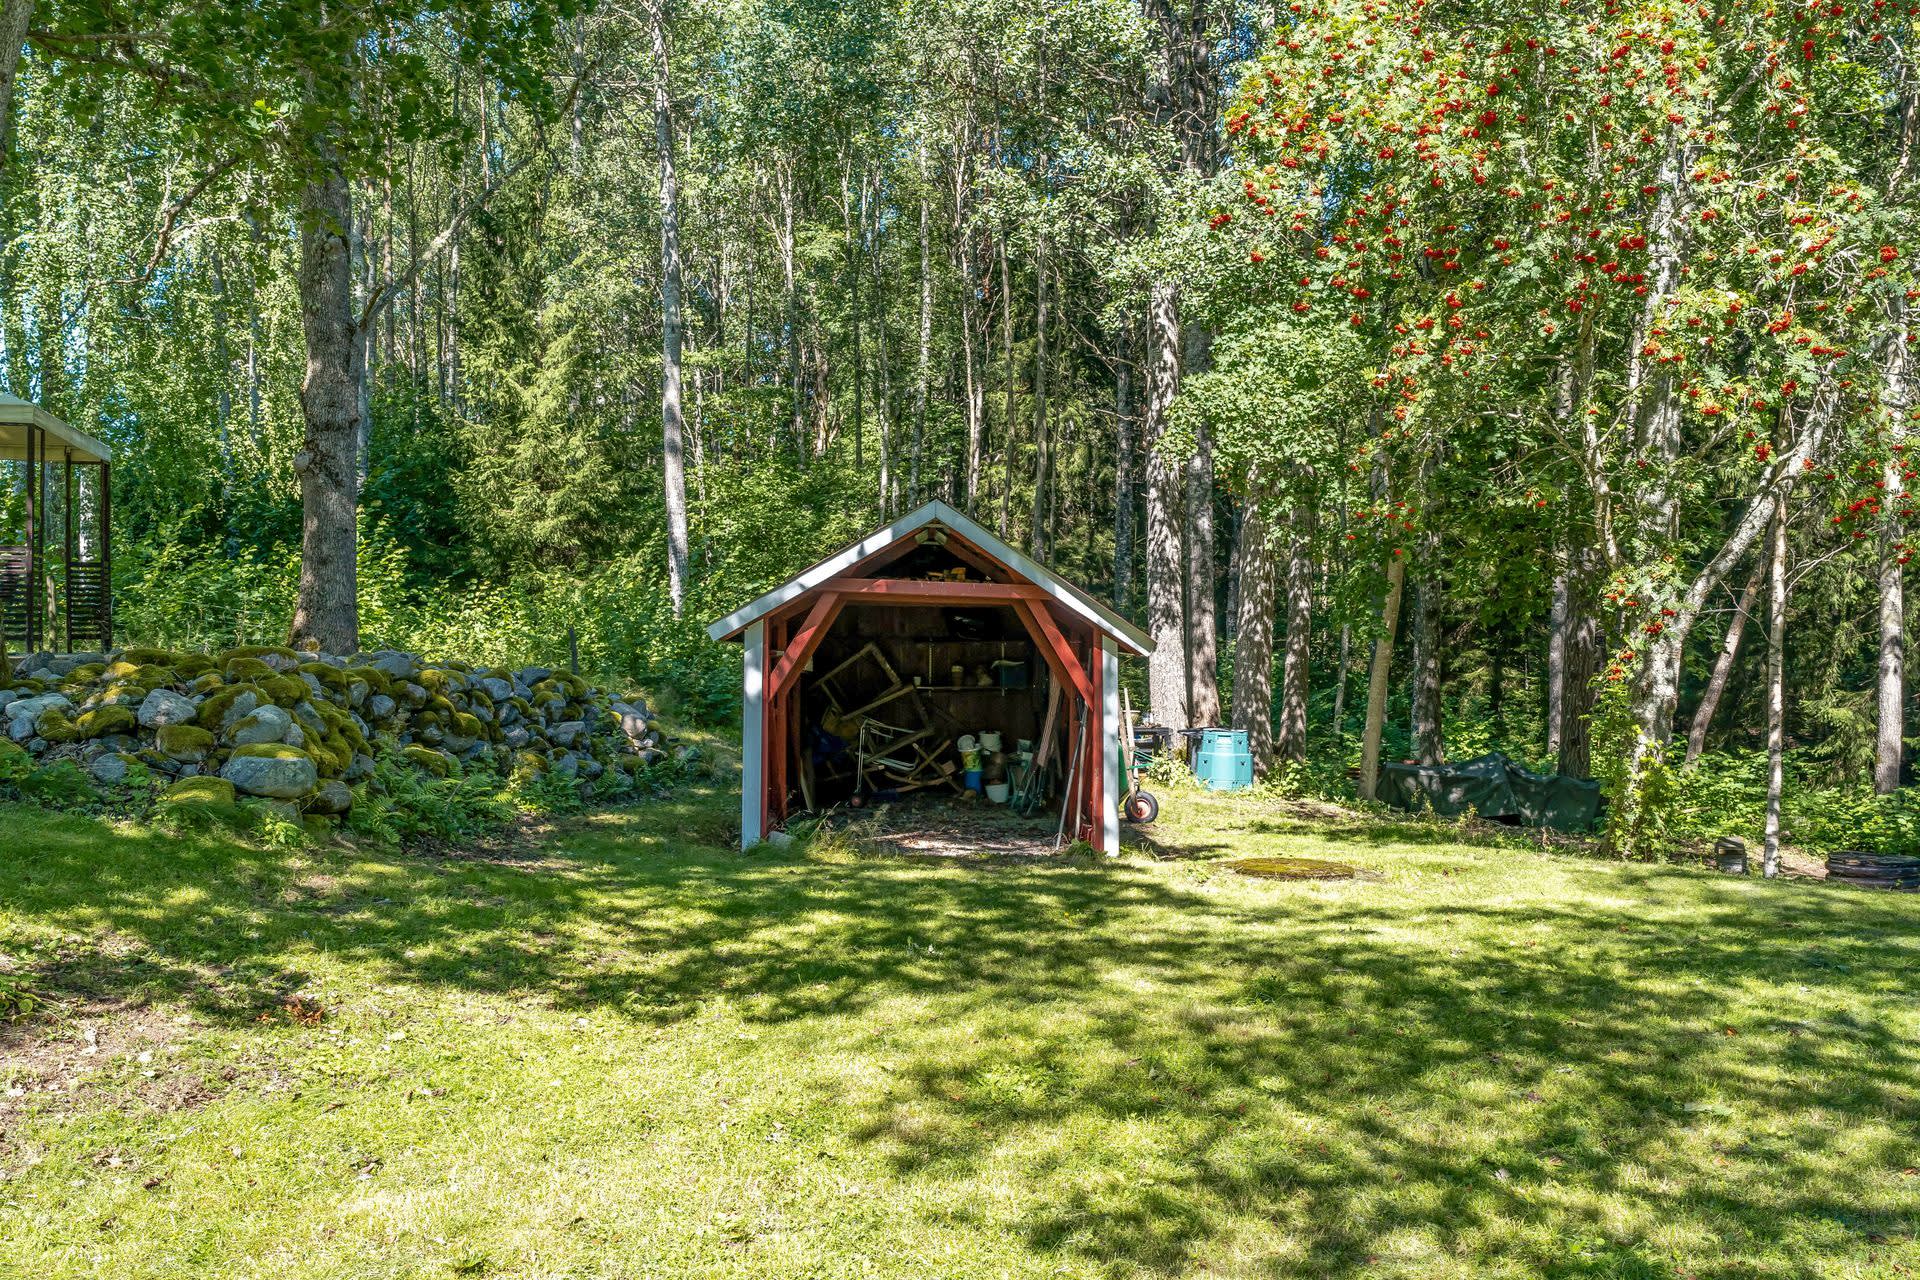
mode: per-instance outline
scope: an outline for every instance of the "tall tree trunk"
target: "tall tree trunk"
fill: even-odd
[[[1122,613],[1128,612],[1131,601],[1134,553],[1134,514],[1135,452],[1133,409],[1133,330],[1130,318],[1121,322],[1115,332],[1115,403],[1116,415],[1113,600]]]
[[[1309,660],[1313,576],[1312,541],[1316,507],[1304,492],[1297,497],[1292,512],[1286,586],[1287,608],[1287,630],[1276,754],[1280,760],[1297,762],[1306,759],[1308,724]]]
[[[1560,696],[1560,740],[1557,752],[1557,768],[1564,775],[1583,778],[1591,775],[1591,712],[1595,698],[1594,682],[1599,670],[1602,636],[1598,607],[1600,555],[1594,548],[1581,548],[1570,553],[1566,574],[1567,595],[1562,678]]]
[[[1178,730],[1191,726],[1180,508],[1183,475],[1164,447],[1168,410],[1178,389],[1180,345],[1177,286],[1157,281],[1151,289],[1149,316],[1146,419],[1147,542],[1146,555],[1148,629],[1156,647],[1149,659],[1149,691],[1151,712],[1155,723]]]
[[[1009,245],[1003,228],[998,247],[1001,284],[1002,341],[1005,372],[1001,481],[997,531],[1003,541],[1009,537],[1017,397],[1017,375],[1014,346],[1014,324]]]
[[[1221,713],[1218,680],[1218,619],[1216,591],[1212,447],[1210,428],[1202,421],[1195,428],[1195,452],[1185,465],[1186,498],[1185,511],[1187,566],[1187,623],[1189,652],[1190,716],[1195,726],[1218,725]],[[1202,372],[1210,362],[1211,336],[1199,326],[1185,326],[1185,373]]]
[[[775,165],[774,179],[779,208],[776,226],[776,237],[782,265],[785,343],[790,401],[790,431],[803,461],[807,454],[803,374],[801,352],[800,300],[797,279],[794,181],[790,163],[783,161]]]
[[[1444,744],[1442,724],[1440,631],[1442,590],[1439,582],[1437,565],[1427,563],[1415,588],[1412,625],[1410,630],[1412,679],[1410,706],[1411,741],[1415,757],[1422,765],[1444,763]]]
[[[669,593],[675,617],[681,616],[689,573],[689,541],[684,466],[684,430],[682,400],[682,266],[679,235],[677,171],[675,167],[664,0],[657,0],[648,13],[654,70],[654,111],[661,214],[662,278],[661,282],[663,363],[662,404],[665,501],[668,525]]]
[[[1899,787],[1903,757],[1905,692],[1904,679],[1904,527],[1898,511],[1904,500],[1905,444],[1911,400],[1909,347],[1905,339],[1910,310],[1904,296],[1896,295],[1893,330],[1887,343],[1886,395],[1890,427],[1882,479],[1883,489],[1878,551],[1879,635],[1876,681],[1876,740],[1874,787],[1879,794],[1890,794]]]
[[[1343,621],[1339,634],[1336,681],[1332,717],[1336,738],[1344,743],[1344,720],[1351,654],[1351,624]]]
[[[1563,739],[1566,684],[1565,676],[1569,595],[1568,572],[1564,566],[1553,580],[1551,608],[1549,613],[1545,719],[1546,723],[1546,752],[1549,758],[1558,756]]]
[[[927,194],[926,154],[923,143],[919,156],[920,178],[918,237],[919,255],[919,304],[918,359],[916,369],[914,434],[912,442],[908,499],[909,507],[916,506],[922,501],[921,481],[931,377],[932,295],[929,200]]]
[[[1757,557],[1752,571],[1742,590],[1727,629],[1711,675],[1692,720],[1685,757],[1685,765],[1692,765],[1704,751],[1706,738],[1735,664],[1747,622],[1753,611],[1768,565],[1766,560]]]
[[[1256,771],[1264,775],[1275,761],[1271,681],[1274,634],[1276,573],[1266,508],[1270,499],[1256,488],[1247,497],[1234,552],[1240,586],[1236,626],[1231,727],[1246,732]]]
[[[1786,572],[1788,514],[1785,501],[1780,503],[1773,519],[1766,556],[1770,586],[1769,596],[1767,684],[1768,781],[1764,831],[1763,874],[1770,879],[1779,874],[1784,741],[1784,637],[1788,586]]]
[[[1051,554],[1048,517],[1053,445],[1048,428],[1048,314],[1049,300],[1045,237],[1043,231],[1038,234],[1035,257],[1035,295],[1036,309],[1034,359],[1032,386],[1035,458],[1030,545],[1036,558],[1045,563]]]
[[[0,5],[0,170],[10,167],[11,151],[15,121],[14,102],[16,93],[18,65],[35,9],[35,0],[5,0]]]
[[[297,646],[345,656],[359,650],[356,565],[357,453],[360,379],[364,376],[364,346],[356,319],[349,234],[352,216],[350,184],[336,168],[307,185],[301,193],[298,288],[307,361],[300,394],[306,433],[294,463],[302,498],[302,554],[291,640]]]
[[[1405,557],[1395,554],[1388,562],[1386,592],[1382,608],[1381,633],[1375,643],[1369,671],[1368,694],[1362,742],[1362,755],[1358,793],[1361,799],[1371,802],[1377,798],[1381,753],[1393,647],[1405,581]]]

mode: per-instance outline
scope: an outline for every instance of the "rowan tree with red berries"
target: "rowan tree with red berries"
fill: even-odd
[[[1428,4],[1413,0],[1328,0],[1297,4],[1245,81],[1225,123],[1242,159],[1236,196],[1213,220],[1297,316],[1365,332],[1381,349],[1380,383],[1397,397],[1384,446],[1448,459],[1444,441],[1500,439],[1533,459],[1526,477],[1558,514],[1578,597],[1601,606],[1615,661],[1600,673],[1616,803],[1631,812],[1671,733],[1687,639],[1730,570],[1754,546],[1772,510],[1797,484],[1844,484],[1909,412],[1897,372],[1910,335],[1887,324],[1913,296],[1898,214],[1869,165],[1885,151],[1886,37],[1911,23],[1905,6],[1608,3]],[[1858,493],[1844,519],[1878,514],[1879,499]]]

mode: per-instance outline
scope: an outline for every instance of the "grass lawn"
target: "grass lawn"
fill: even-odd
[[[52,1019],[0,1028],[0,1270],[6,1277],[1023,1277],[1027,1276],[1896,1277],[1920,1267],[1920,899],[1459,843],[1449,828],[1302,821],[1274,803],[1174,798],[1159,838],[1182,857],[1028,864],[864,859],[829,850],[741,855],[724,848],[734,800],[718,790],[453,857],[261,849],[0,809],[0,952],[65,1005]],[[1331,855],[1371,873],[1345,882],[1255,881],[1223,870],[1239,854]]]

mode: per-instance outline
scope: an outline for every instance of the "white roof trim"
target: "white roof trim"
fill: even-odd
[[[75,453],[77,462],[111,461],[111,449],[102,442],[70,425],[39,406],[0,392],[0,460],[23,460],[26,456],[25,427],[38,427],[58,443],[49,448],[47,462],[58,461],[55,451],[71,448]],[[22,428],[8,432],[7,427]]]
[[[715,641],[730,639],[756,621],[871,556],[878,554],[921,528],[933,524],[945,526],[1048,593],[1062,605],[1141,656],[1151,653],[1155,645],[1145,632],[1036,561],[1009,546],[968,517],[941,500],[931,501],[845,548],[735,612],[711,623],[706,632]]]

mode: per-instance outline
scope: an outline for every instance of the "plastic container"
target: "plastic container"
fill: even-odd
[[[1005,804],[1008,800],[1010,793],[1010,785],[1005,782],[986,783],[985,790],[987,799],[993,804]]]
[[[1207,728],[1201,732],[1195,753],[1193,770],[1196,777],[1207,789],[1217,791],[1235,791],[1250,788],[1253,781],[1253,765],[1247,732]]]

